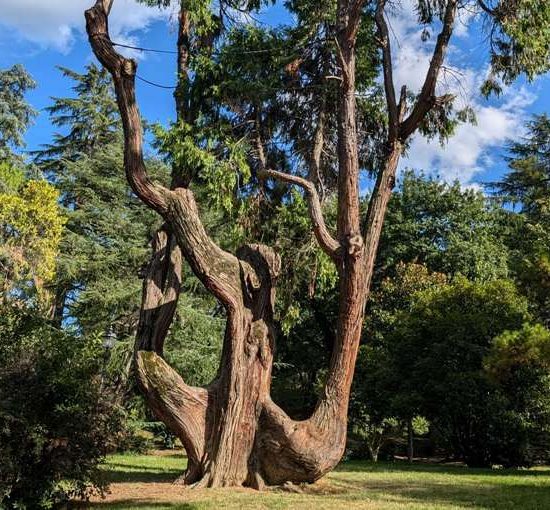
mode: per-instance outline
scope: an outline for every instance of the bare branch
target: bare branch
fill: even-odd
[[[126,176],[133,190],[141,200],[161,214],[165,213],[167,209],[167,198],[168,190],[150,181],[147,174],[143,157],[143,138],[140,114],[135,100],[135,76],[137,65],[134,60],[124,58],[114,50],[108,31],[108,15],[114,0],[97,0],[95,5],[86,11],[86,27],[90,43],[95,55],[101,63],[112,75],[125,136],[125,148],[124,153]]]
[[[307,193],[309,209],[315,235],[322,249],[335,261],[339,260],[341,246],[339,242],[332,237],[326,225],[322,212],[321,205],[317,191],[313,183],[307,179],[297,176],[274,170],[267,169],[261,171],[261,177],[268,177],[299,186]]]
[[[441,69],[452,32],[457,10],[458,0],[449,0],[447,4],[443,20],[443,27],[438,37],[430,65],[423,85],[420,94],[410,115],[401,125],[399,136],[403,142],[415,131],[423,120],[433,104],[437,80]]]
[[[389,141],[391,142],[398,138],[399,124],[399,117],[398,106],[396,102],[395,90],[393,76],[393,69],[391,49],[388,27],[384,15],[384,9],[386,4],[386,0],[379,0],[376,10],[375,19],[377,25],[382,51],[382,62],[385,92],[389,121]]]
[[[321,174],[321,158],[325,142],[324,132],[325,130],[326,104],[326,95],[324,91],[321,97],[316,130],[314,136],[308,179],[314,184],[316,181],[321,191],[321,200],[324,200],[324,186]]]

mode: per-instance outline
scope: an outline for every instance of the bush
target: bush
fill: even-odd
[[[90,339],[60,331],[52,327],[44,320],[26,310],[4,305],[0,311],[0,507],[5,508],[46,508],[74,497],[86,497],[95,492],[101,492],[106,488],[97,468],[107,451],[113,447],[111,438],[117,438],[121,429],[122,414],[105,389],[101,374],[103,353],[100,339]]]
[[[550,390],[548,371],[550,352],[550,332],[541,326],[529,325],[530,317],[526,300],[520,296],[512,282],[500,280],[484,283],[476,283],[457,278],[452,284],[418,294],[413,307],[402,315],[390,342],[392,363],[402,380],[396,392],[406,399],[416,394],[419,413],[428,418],[436,435],[448,451],[471,466],[488,466],[495,464],[510,466],[528,466],[541,458],[549,428]]]

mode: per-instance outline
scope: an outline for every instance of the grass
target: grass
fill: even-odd
[[[272,489],[262,492],[245,489],[194,490],[173,485],[172,481],[182,473],[186,460],[179,454],[163,455],[115,455],[110,457],[105,467],[106,475],[111,482],[112,493],[104,500],[97,500],[84,507],[88,508],[153,510],[168,509],[194,510],[211,509],[347,509],[428,509],[495,509],[550,509],[550,468],[526,470],[488,470],[420,464],[392,463],[346,462],[320,482],[311,486]]]

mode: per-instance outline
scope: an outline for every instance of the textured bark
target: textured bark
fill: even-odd
[[[181,285],[182,271],[182,260],[181,251],[172,234],[167,231],[168,227],[164,226],[156,232],[152,245],[152,257],[144,277],[140,315],[136,340],[136,350],[153,351],[162,356],[164,342],[173,318],[176,308]]]
[[[341,459],[346,442],[348,404],[366,302],[385,213],[394,184],[397,165],[407,137],[416,130],[435,101],[435,86],[452,30],[457,2],[450,0],[422,91],[406,120],[406,89],[402,88],[400,100],[396,103],[392,74],[391,51],[384,14],[385,0],[377,1],[376,20],[379,31],[388,113],[388,134],[384,164],[380,167],[365,221],[361,223],[359,203],[359,167],[355,93],[355,44],[365,0],[338,0],[337,42],[341,71],[341,84],[338,105],[338,156],[339,162],[337,231],[334,238],[325,224],[316,185],[324,138],[324,112],[319,115],[308,179],[268,169],[262,156],[260,177],[276,179],[301,187],[307,195],[312,227],[321,248],[332,258],[339,272],[339,311],[326,385],[309,419],[296,422],[269,398],[275,338],[273,320],[276,281],[282,262],[267,245],[245,245],[234,254],[224,251],[210,238],[203,225],[192,191],[188,187],[192,174],[173,178],[171,190],[149,181],[143,158],[141,121],[135,98],[135,62],[116,53],[109,38],[108,16],[113,0],[99,0],[86,13],[87,31],[94,53],[113,78],[124,130],[126,175],[133,190],[143,202],[160,214],[166,222],[153,241],[153,255],[144,277],[142,307],[136,342],[135,357],[138,380],[153,412],[181,439],[190,461],[182,483],[210,487],[247,485],[260,488],[265,484],[313,482],[331,470]],[[180,288],[182,258],[226,310],[227,320],[219,371],[214,381],[206,388],[190,387],[162,358],[164,342],[175,311]],[[190,19],[182,9],[179,17],[178,48],[179,85],[175,95],[178,119],[189,121],[186,103]],[[262,143],[258,139],[258,153],[263,154]]]

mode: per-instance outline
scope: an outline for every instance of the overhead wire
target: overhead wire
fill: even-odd
[[[173,50],[167,50],[152,48],[148,48],[110,41],[109,41],[112,46],[120,47],[143,52],[147,52],[163,54],[173,54],[177,56],[178,52]],[[143,82],[155,87],[163,89],[175,90],[178,86],[169,85],[165,85],[154,82],[136,74],[136,77]],[[241,54],[253,54],[270,53],[283,50],[283,48],[279,48],[274,48],[243,51],[238,52]],[[291,49],[291,51],[302,49],[304,47],[296,47]]]

